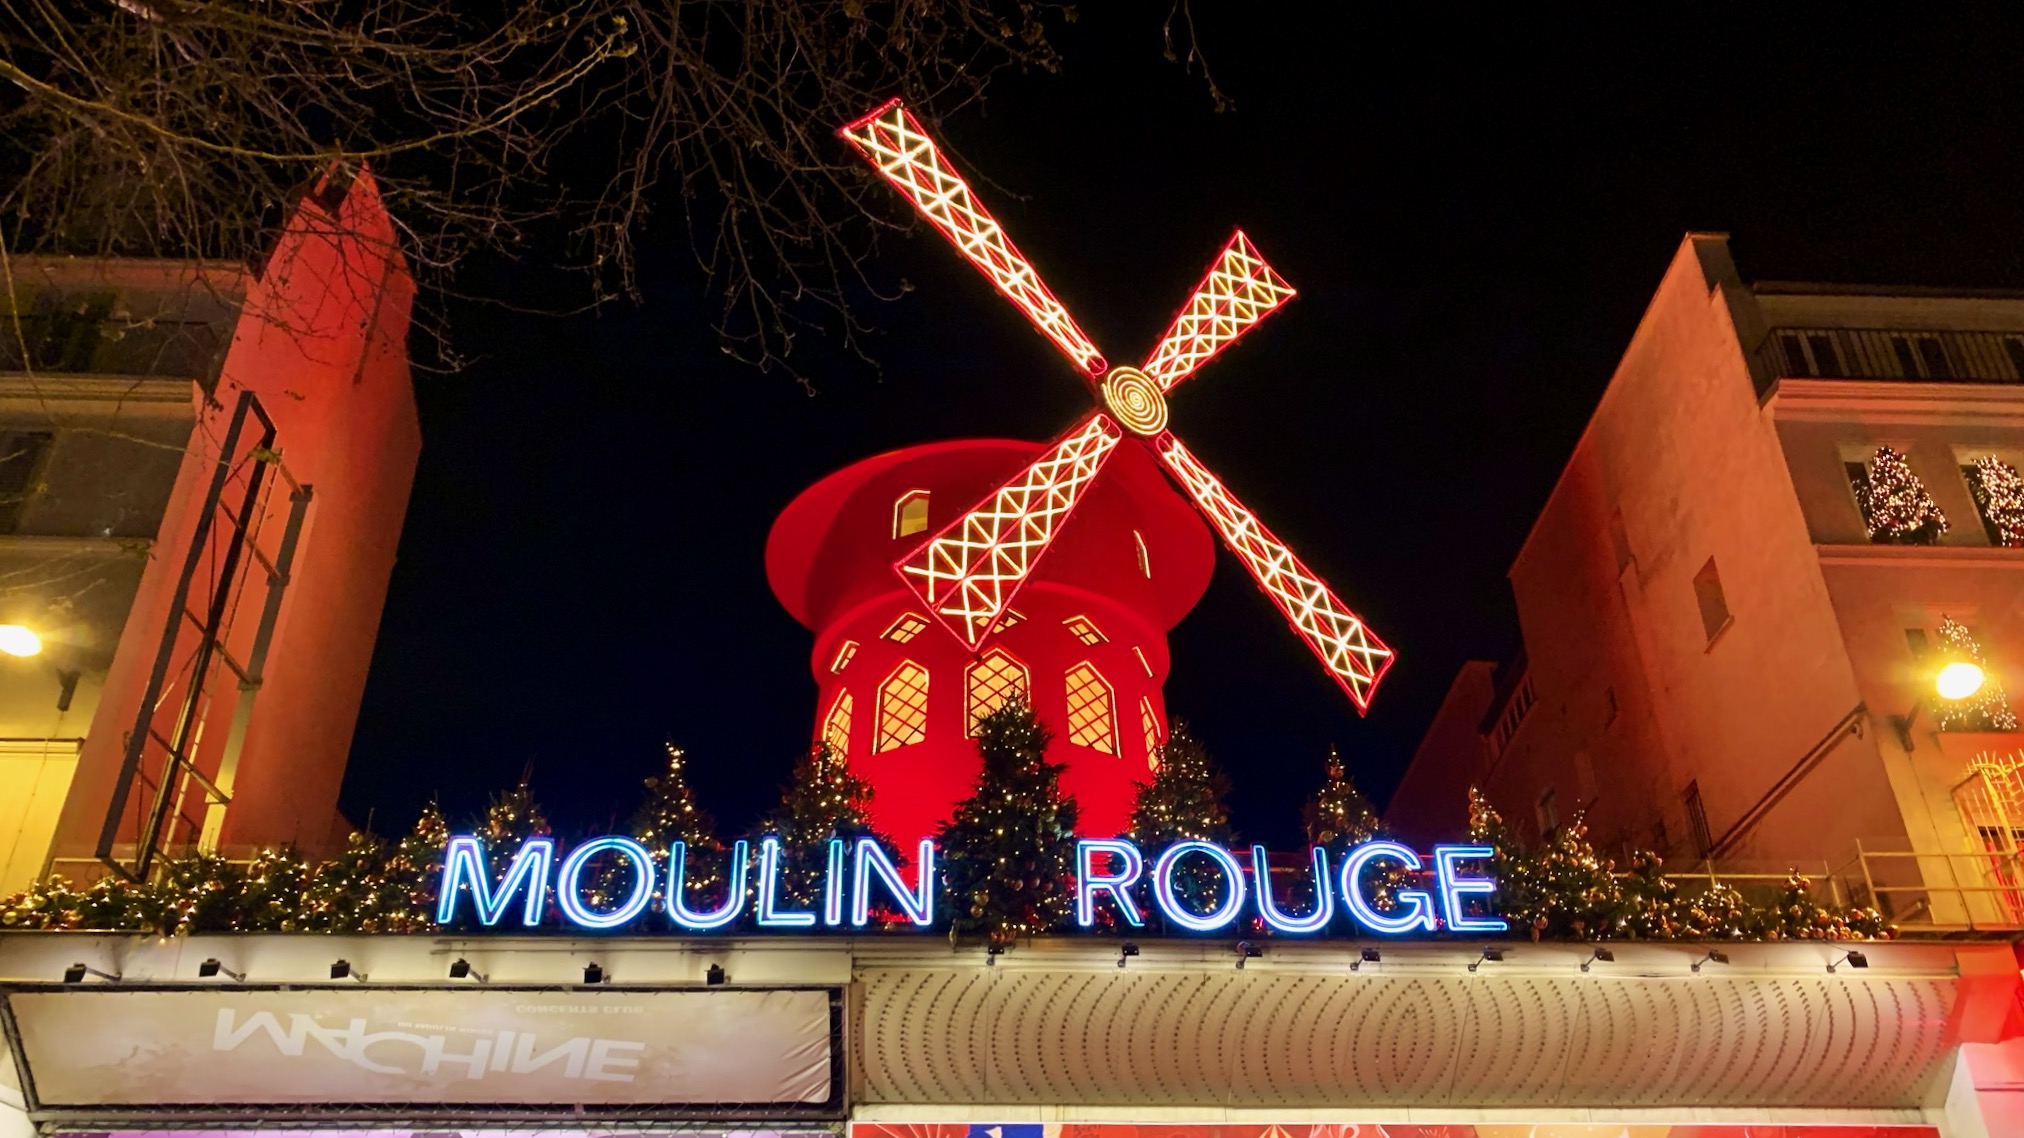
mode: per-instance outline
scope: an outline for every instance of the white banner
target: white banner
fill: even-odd
[[[551,991],[358,989],[153,991],[107,988],[9,994],[35,1096],[43,1108],[302,1104],[710,1106],[824,1104],[833,1097],[829,991]]]

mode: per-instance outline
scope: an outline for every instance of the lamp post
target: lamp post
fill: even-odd
[[[1980,665],[1970,660],[1954,659],[1941,666],[1933,677],[1933,693],[1940,699],[1953,703],[1971,698],[1979,692],[1986,681],[1986,673]],[[1926,702],[1926,697],[1922,696],[1915,701],[1907,714],[1891,718],[1901,746],[1908,752],[1914,749],[1912,728]]]

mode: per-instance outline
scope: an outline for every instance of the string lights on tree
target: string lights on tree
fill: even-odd
[[[1183,841],[1208,841],[1231,846],[1235,839],[1225,801],[1230,785],[1204,745],[1189,732],[1185,722],[1176,721],[1160,753],[1160,764],[1150,783],[1142,784],[1132,811],[1129,836],[1151,864],[1173,844]],[[1190,859],[1175,872],[1175,895],[1196,911],[1209,909],[1228,887],[1220,868],[1208,859]],[[1155,913],[1160,910],[1149,901],[1150,883],[1142,882],[1142,906]]]
[[[794,766],[779,806],[762,822],[760,833],[779,838],[781,846],[780,896],[784,906],[803,909],[817,907],[827,866],[827,842],[842,838],[850,848],[862,837],[874,838],[890,853],[894,850],[891,841],[873,828],[870,821],[871,785],[850,770],[845,760],[825,742],[812,746]]]
[[[1977,505],[1986,520],[1993,539],[1999,545],[2007,547],[2024,546],[2024,481],[2017,468],[1994,455],[1988,455],[1976,460],[1972,466],[1973,475],[1971,482]]]
[[[972,796],[959,803],[939,840],[944,881],[953,911],[952,932],[984,934],[997,947],[1065,924],[1073,909],[1070,881],[1074,873],[1076,805],[1060,788],[1061,764],[1049,763],[1043,755],[1050,736],[1024,701],[1014,699],[982,720],[977,741],[983,766]]]
[[[1157,346],[1139,367],[1111,367],[899,99],[895,98],[839,132],[1079,369],[1100,404],[1034,462],[933,535],[894,568],[946,628],[973,650],[989,634],[1119,442],[1128,436],[1144,447],[1189,496],[1359,710],[1366,711],[1374,691],[1395,654],[1167,429],[1166,394],[1295,294],[1239,231],[1231,237]]]
[[[1947,616],[1942,616],[1938,629],[1939,651],[1942,661],[1970,663],[1981,670],[1982,677],[1978,688],[1964,699],[1946,699],[1943,693],[1936,701],[1935,716],[1942,731],[1978,731],[2007,732],[2018,730],[2018,722],[2000,682],[1990,673],[1980,644],[1964,625]]]
[[[1888,445],[1877,447],[1868,465],[1868,472],[1859,496],[1870,538],[1877,543],[1902,544],[1934,544],[1948,530],[1948,520],[1903,456]]]

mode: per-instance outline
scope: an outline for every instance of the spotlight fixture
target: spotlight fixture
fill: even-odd
[[[1499,947],[1493,946],[1484,946],[1481,950],[1479,957],[1467,966],[1467,970],[1472,973],[1476,972],[1482,963],[1486,961],[1493,962],[1502,962],[1504,958],[1503,950]]]
[[[1236,966],[1237,970],[1243,970],[1248,960],[1261,958],[1264,954],[1263,947],[1250,941],[1246,940],[1237,942],[1235,949],[1237,957]]]
[[[349,961],[344,959],[339,959],[331,965],[329,975],[331,980],[339,980],[350,978],[358,982],[365,983],[368,978],[366,973],[354,971]]]
[[[728,981],[728,976],[725,970],[720,964],[712,963],[707,968],[705,974],[705,986],[724,986]]]
[[[1581,963],[1580,970],[1585,973],[1590,971],[1592,964],[1597,961],[1613,963],[1615,958],[1611,949],[1603,946],[1595,946],[1592,950],[1590,957]]]
[[[986,950],[987,958],[986,962],[987,966],[995,966],[997,958],[1005,952],[1005,946],[996,942],[987,943]]]
[[[1372,964],[1381,963],[1382,957],[1381,950],[1375,947],[1362,947],[1358,959],[1351,962],[1350,967],[1352,972],[1358,971],[1362,964],[1368,963]]]
[[[451,963],[448,970],[449,978],[457,980],[471,979],[480,984],[486,983],[487,978],[484,974],[476,973],[468,960],[461,957]]]
[[[596,963],[585,964],[583,972],[583,984],[588,985],[595,985],[604,983],[606,979],[605,971]]]
[[[1715,963],[1726,965],[1730,963],[1729,955],[1718,949],[1709,949],[1707,955],[1691,964],[1691,971],[1696,973],[1700,972],[1705,964],[1711,961]]]
[[[1127,941],[1120,946],[1120,955],[1116,963],[1117,968],[1122,969],[1126,967],[1128,959],[1138,957],[1141,952],[1140,946],[1135,942]]]
[[[201,978],[214,978],[221,974],[241,983],[245,982],[245,974],[224,967],[218,958],[208,958],[200,963],[197,974]]]
[[[1826,968],[1829,973],[1836,972],[1838,963],[1846,962],[1851,968],[1864,969],[1868,967],[1867,955],[1858,950],[1850,949],[1840,958],[1827,964]]]
[[[122,978],[121,974],[107,972],[80,962],[73,964],[64,971],[63,982],[67,984],[82,984],[88,976],[95,976],[107,982],[119,982]]]

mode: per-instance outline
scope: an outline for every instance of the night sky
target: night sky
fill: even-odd
[[[1175,431],[1401,654],[1363,720],[1226,552],[1206,598],[1174,632],[1169,711],[1190,721],[1232,776],[1235,825],[1247,837],[1287,846],[1331,744],[1382,804],[1462,660],[1508,657],[1518,640],[1505,572],[1685,231],[1728,230],[1745,279],[2024,287],[2024,31],[1967,10],[1954,27],[1856,21],[1850,8],[1721,24],[1706,9],[1639,10],[1640,26],[1481,24],[1474,8],[1445,8],[1411,26],[1376,6],[1195,3],[1196,21],[1217,80],[1237,104],[1226,114],[1160,48],[1161,4],[1093,4],[1058,37],[1065,73],[1001,78],[987,106],[942,124],[941,139],[1054,290],[1113,362],[1141,359],[1231,230],[1240,225],[1301,295],[1171,396]],[[916,286],[902,302],[870,308],[883,377],[837,362],[812,374],[818,393],[727,360],[671,218],[649,255],[645,306],[553,320],[460,303],[449,312],[460,348],[480,358],[461,374],[417,377],[425,446],[344,792],[347,814],[397,832],[433,794],[455,818],[532,766],[535,792],[566,834],[625,819],[668,738],[688,749],[697,793],[728,831],[767,809],[813,725],[810,637],[767,591],[761,553],[772,518],[806,484],[854,460],[903,445],[957,436],[1052,437],[1089,405],[1071,366],[931,230],[887,243],[874,272]]]

